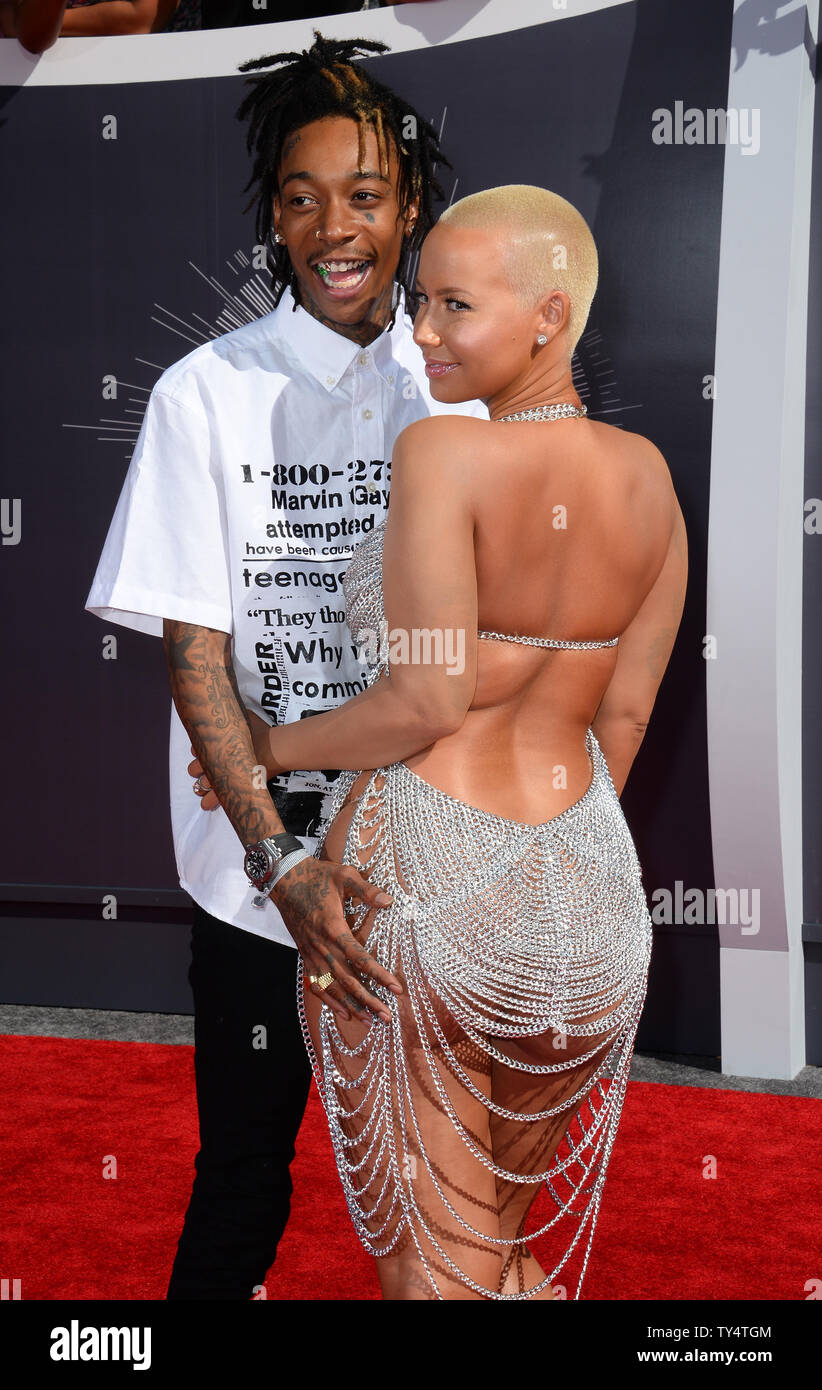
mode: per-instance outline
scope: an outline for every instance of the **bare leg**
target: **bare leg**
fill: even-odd
[[[392,1301],[441,1299],[478,1300],[486,1296],[467,1285],[451,1263],[483,1289],[498,1287],[504,1249],[474,1232],[499,1237],[494,1173],[471,1153],[452,1121],[449,1105],[459,1114],[460,1124],[478,1150],[491,1160],[488,1106],[482,1101],[490,1092],[490,1067],[487,1057],[467,1039],[441,1005],[437,1010],[437,1021],[480,1095],[473,1095],[454,1074],[435,1038],[426,1038],[436,1060],[432,1074],[407,992],[395,1002],[395,1029],[402,1046],[391,1049],[386,1075],[392,1105],[369,1088],[373,1055],[367,1046],[357,1057],[335,1052],[335,1066],[347,1083],[342,1095],[347,1113],[339,1117],[349,1162],[357,1171],[359,1205],[370,1213],[364,1224],[381,1248],[398,1236],[390,1251],[376,1260],[383,1298]],[[350,824],[370,773],[358,776],[325,841],[324,854],[364,868],[380,830],[378,805],[365,804],[358,844],[345,847]],[[378,1052],[386,1055],[390,1046],[385,1034],[390,1025],[353,1020],[335,1026],[348,1053],[361,1046],[373,1028],[385,1031]],[[323,1055],[323,1000],[305,992],[306,1020],[316,1054]],[[380,1124],[380,1113],[392,1132],[384,1135],[385,1151],[378,1161],[366,1158]],[[372,908],[361,922],[357,937],[370,949],[378,912]],[[422,1213],[433,1240],[418,1232],[414,1240],[404,1213],[410,1210]],[[391,964],[403,984],[403,972]]]
[[[540,1075],[530,1074],[494,1061],[492,1095],[494,1103],[526,1115],[556,1108],[572,1098],[589,1082],[611,1049],[611,1038],[607,1033],[578,1036],[566,1035],[555,1029],[535,1038],[507,1043],[506,1050],[514,1061],[541,1065],[574,1059],[595,1050],[593,1056],[566,1070]],[[558,1114],[529,1123],[491,1114],[491,1129],[495,1161],[500,1166],[523,1175],[546,1171],[572,1126],[586,1101],[558,1110]],[[500,1232],[512,1240],[502,1292],[511,1293],[534,1287],[546,1275],[523,1239],[529,1211],[542,1185],[497,1178]],[[574,1025],[595,1023],[612,1012],[611,1008],[587,1013],[574,1020]],[[555,1297],[549,1286],[534,1297],[540,1299]]]
[[[544,883],[545,866],[565,854],[561,840],[533,851],[513,874],[471,891],[470,862],[481,853],[485,827],[462,826],[459,846],[440,833],[436,861],[418,857],[417,836],[441,811],[425,804],[425,792],[396,803],[383,774],[362,773],[325,840],[328,856],[355,864],[395,896],[394,907],[358,915],[353,904],[349,923],[369,950],[404,983],[405,993],[391,1002],[392,1020],[339,1023],[314,995],[306,998],[307,1025],[330,1102],[329,1117],[341,1174],[359,1235],[375,1257],[385,1300],[478,1300],[525,1293],[544,1301],[555,1296],[524,1234],[531,1204],[544,1181],[554,1206],[537,1249],[553,1280],[578,1248],[585,1266],[625,1083],[634,1010],[623,1006],[641,983],[623,984],[623,945],[600,926],[561,926],[570,936],[546,943],[545,958],[558,963],[543,996],[530,985],[531,962],[542,959],[542,937],[555,933],[551,916],[534,920],[532,884]],[[593,911],[599,911],[604,891],[598,863],[584,857],[579,869],[570,851],[565,873],[571,897],[576,872],[583,891],[590,880]],[[461,871],[469,888],[452,918],[442,906],[442,883],[460,883]],[[560,1010],[566,1032],[548,1030],[532,1037],[521,1025],[530,1018],[537,1027],[548,1009]],[[412,894],[395,858],[399,847],[415,874]],[[588,952],[578,970],[573,966],[578,943]],[[638,897],[634,930],[639,937],[643,904]],[[454,802],[453,820],[473,811]],[[642,958],[642,939],[633,956]]]

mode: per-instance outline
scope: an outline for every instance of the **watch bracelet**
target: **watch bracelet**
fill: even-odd
[[[303,845],[300,848],[289,852],[283,857],[274,872],[270,881],[270,886],[269,890],[274,887],[281,877],[299,862],[304,859],[313,857],[310,852]]]
[[[252,906],[262,910],[270,896],[272,889],[280,878],[299,862],[306,858],[313,857],[308,850],[303,848],[289,852],[283,857],[271,878],[260,889],[251,884],[255,891],[252,900]]]

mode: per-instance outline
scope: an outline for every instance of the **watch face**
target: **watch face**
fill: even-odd
[[[248,877],[258,884],[265,881],[270,875],[271,869],[268,855],[261,848],[255,848],[248,851],[245,858],[245,867]]]

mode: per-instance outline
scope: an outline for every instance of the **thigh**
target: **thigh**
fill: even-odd
[[[581,1217],[594,1157],[604,1140],[603,1129],[610,1112],[595,1078],[613,1049],[615,1029],[608,1028],[612,1013],[624,1000],[625,995],[612,1007],[588,1010],[572,1020],[575,1026],[591,1025],[589,1034],[569,1034],[557,1028],[531,1038],[505,1043],[504,1052],[518,1063],[551,1070],[528,1071],[494,1060],[492,1075],[493,1104],[516,1115],[491,1114],[492,1145],[495,1163],[518,1178],[497,1177],[497,1196],[501,1232],[513,1242],[524,1237],[527,1216],[547,1174],[552,1196],[558,1205],[565,1202]],[[554,1233],[546,1241],[554,1253],[543,1255],[541,1242],[536,1246],[548,1270],[563,1246]]]
[[[388,1251],[376,1260],[385,1299],[482,1299],[464,1279],[496,1291],[501,1267],[494,1174],[490,1169],[491,1143],[486,1099],[490,1083],[488,1060],[471,1042],[432,991],[426,991],[426,1007],[435,1017],[440,1036],[430,1026],[393,954],[400,925],[398,910],[371,910],[359,924],[350,916],[349,924],[367,948],[379,952],[407,989],[393,1001],[394,1022],[389,1026],[376,1021],[340,1023],[310,991],[305,994],[306,1022],[322,1076],[337,1159],[361,1237]],[[363,773],[355,782],[330,829],[324,846],[327,855],[358,866],[364,874],[375,852],[386,890],[408,889],[391,850],[392,835],[381,796],[385,779],[378,773],[368,792],[370,773]],[[471,1079],[466,1087],[460,1069]]]
[[[357,867],[367,879],[368,832],[361,836],[362,844],[346,844],[350,827],[373,773],[368,769],[359,773],[329,828],[318,857],[332,861],[349,863]],[[315,1054],[319,1057],[321,1050],[320,1022],[325,1017],[323,1000],[311,991],[305,978],[303,982],[303,1001],[307,1028]],[[355,900],[347,899],[344,905],[345,922],[363,944],[367,944],[369,932],[376,914],[372,909],[363,918],[355,915]],[[358,1046],[368,1030],[368,1024],[352,1019],[346,1024],[341,1025],[341,1034],[347,1046],[354,1048]],[[377,808],[377,799],[372,797],[363,808],[367,821]]]
[[[526,1183],[529,1175],[544,1173],[548,1168],[573,1120],[585,1102],[585,1089],[609,1053],[612,1041],[605,1035],[570,1039],[556,1029],[529,1041],[525,1040],[508,1052],[522,1062],[542,1067],[557,1065],[554,1072],[528,1072],[494,1059],[492,1074],[492,1099],[502,1109],[515,1112],[517,1119],[494,1113],[491,1122],[494,1158],[499,1167],[518,1174]],[[521,1217],[535,1194],[535,1189],[524,1189],[512,1181],[500,1178],[498,1182],[501,1214],[508,1234],[515,1235],[520,1221],[512,1221],[511,1211]],[[593,1050],[593,1055],[581,1060],[574,1060]],[[561,1068],[557,1064],[566,1062],[572,1065]],[[529,1119],[537,1114],[545,1118]]]

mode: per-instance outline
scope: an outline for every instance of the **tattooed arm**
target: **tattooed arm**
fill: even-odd
[[[249,725],[236,683],[231,656],[232,638],[226,633],[182,622],[164,620],[163,639],[175,707],[209,776],[209,781],[243,845],[283,832],[284,828],[266,787],[255,786],[253,776],[256,763],[251,742]]]
[[[283,833],[284,827],[266,787],[254,786],[255,756],[250,729],[236,681],[231,654],[232,640],[230,634],[175,620],[163,619],[163,640],[174,704],[210,783],[243,846],[268,836]],[[390,1019],[382,1002],[362,985],[354,972],[362,972],[399,993],[400,983],[368,954],[349,930],[343,916],[343,899],[355,895],[373,907],[387,906],[391,898],[367,881],[355,867],[309,858],[295,865],[276,885],[270,894],[299,950],[308,973],[321,975],[330,969],[336,980],[321,996],[343,1017],[368,1018],[367,1009]]]

